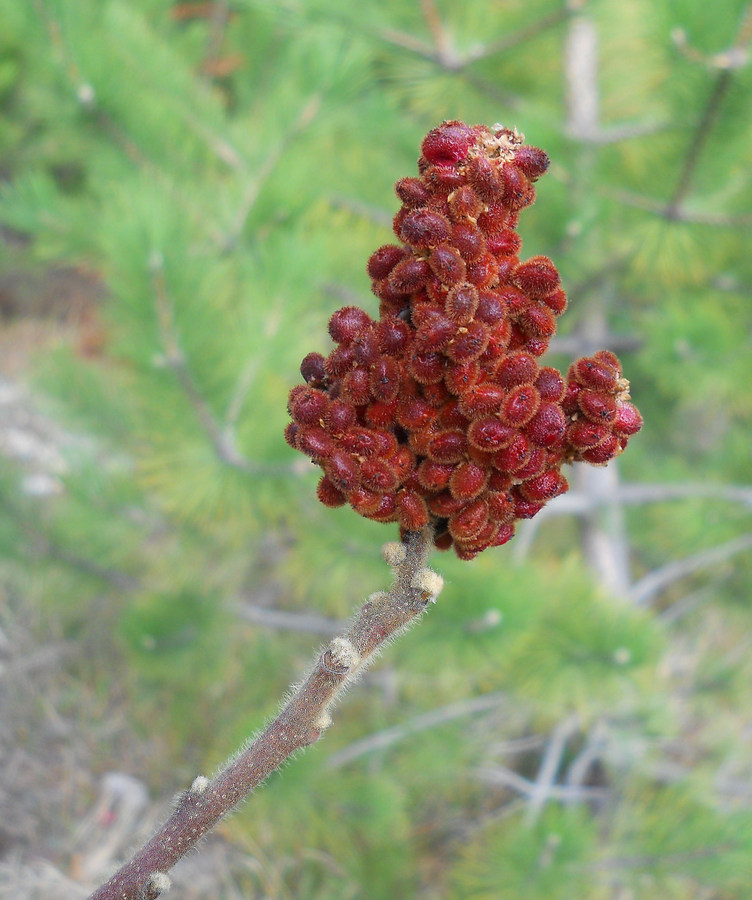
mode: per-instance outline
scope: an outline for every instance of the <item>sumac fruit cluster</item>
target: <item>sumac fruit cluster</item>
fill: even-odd
[[[328,356],[310,352],[300,364],[304,383],[291,389],[286,440],[323,469],[317,496],[326,506],[350,505],[359,515],[382,522],[398,521],[403,531],[434,524],[436,545],[469,560],[488,547],[502,545],[513,537],[516,520],[533,517],[547,502],[568,489],[561,464],[579,460],[601,465],[619,454],[643,423],[630,398],[618,358],[606,350],[576,361],[565,376],[540,362],[567,302],[555,265],[542,255],[520,262],[519,212],[535,200],[535,183],[550,164],[544,151],[524,144],[518,132],[450,121],[432,130],[423,141],[417,176],[400,179],[395,188],[402,205],[392,224],[399,243],[381,246],[366,265],[379,306],[378,320],[354,305],[337,310],[328,325],[335,346]]]

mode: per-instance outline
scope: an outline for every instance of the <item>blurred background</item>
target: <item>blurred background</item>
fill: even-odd
[[[364,596],[389,584],[379,550],[397,531],[316,502],[317,471],[283,443],[286,399],[304,353],[329,350],[326,322],[336,307],[354,302],[375,313],[364,261],[390,239],[394,180],[415,173],[421,136],[445,118],[515,126],[553,159],[534,207],[522,214],[523,257],[547,253],[558,265],[571,302],[548,360],[559,367],[601,346],[618,351],[646,426],[616,465],[571,472],[572,489],[519,531],[513,542],[467,563],[436,554],[447,587],[430,615],[392,647],[343,702],[325,739],[276,775],[174,873],[181,898],[569,900],[745,900],[752,889],[752,644],[751,574],[752,274],[752,5],[741,0],[277,0],[0,0],[0,898],[82,898],[162,816],[174,794],[218,765],[274,713],[287,686]]]

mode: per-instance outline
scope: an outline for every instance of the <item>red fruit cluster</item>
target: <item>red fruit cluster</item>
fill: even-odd
[[[380,304],[378,322],[357,306],[342,307],[330,319],[329,332],[336,346],[327,357],[311,352],[300,365],[305,384],[291,389],[287,443],[306,454],[325,471],[317,489],[320,501],[331,507],[348,504],[361,515],[382,522],[398,521],[404,531],[434,523],[436,545],[469,560],[487,547],[505,544],[513,535],[516,520],[532,517],[552,498],[568,490],[561,464],[579,460],[601,465],[620,453],[643,423],[629,396],[618,359],[606,350],[571,365],[566,381],[556,369],[539,364],[567,302],[555,265],[545,256],[519,261],[518,212],[535,201],[534,181],[548,169],[548,157],[513,131],[450,121],[431,131],[423,141],[418,177],[402,178],[395,186],[402,205],[393,222],[400,244],[381,246],[369,259],[367,269]]]

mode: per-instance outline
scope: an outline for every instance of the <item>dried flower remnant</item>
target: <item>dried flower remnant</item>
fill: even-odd
[[[381,246],[368,260],[367,269],[379,306],[378,322],[358,307],[344,307],[333,314],[328,330],[336,345],[327,358],[312,352],[300,364],[304,383],[290,392],[287,441],[324,470],[317,496],[327,506],[349,505],[362,516],[381,522],[398,522],[403,533],[433,523],[436,547],[454,550],[462,560],[511,540],[516,520],[532,517],[568,487],[561,465],[581,461],[601,466],[621,453],[642,424],[616,355],[604,350],[573,362],[566,376],[540,363],[567,303],[556,266],[545,256],[519,261],[518,213],[535,201],[535,183],[549,166],[545,152],[527,145],[515,130],[449,121],[430,131],[422,143],[418,177],[400,178],[395,187],[402,206],[394,218],[394,232],[401,244]]]

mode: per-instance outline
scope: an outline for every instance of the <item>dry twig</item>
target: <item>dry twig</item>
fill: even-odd
[[[371,595],[346,631],[326,644],[306,678],[296,687],[279,715],[211,780],[202,776],[195,779],[190,789],[180,796],[171,815],[155,834],[108,882],[93,893],[90,900],[153,900],[170,887],[170,880],[166,873],[219,821],[296,751],[314,743],[331,723],[330,707],[364,669],[378,651],[415,621],[436,598],[443,585],[442,578],[424,567],[434,538],[430,525],[421,531],[408,533],[402,544],[386,544],[384,557],[396,573],[391,590]]]

